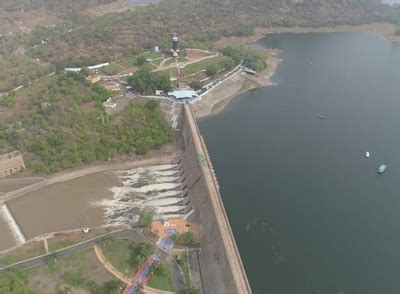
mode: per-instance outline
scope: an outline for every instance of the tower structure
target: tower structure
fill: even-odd
[[[172,45],[171,52],[173,57],[178,57],[180,52],[179,45],[179,41],[178,37],[176,33],[175,32],[172,36]]]

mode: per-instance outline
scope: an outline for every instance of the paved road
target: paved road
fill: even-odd
[[[160,249],[160,254],[162,259],[168,262],[173,270],[172,273],[172,278],[177,294],[185,294],[187,293],[184,281],[183,271],[174,259],[170,254]],[[124,230],[122,231],[112,232],[106,235],[107,237],[120,238],[128,238],[138,242],[146,243],[153,246],[157,246],[140,232],[136,230]],[[55,252],[57,257],[62,257],[74,254],[91,248],[99,242],[102,237],[100,237],[95,239],[89,240],[73,246]],[[46,257],[47,255],[42,256],[19,262],[15,264],[1,268],[0,269],[0,273],[11,267],[15,267],[22,270],[28,269],[37,266],[41,265],[46,263]]]

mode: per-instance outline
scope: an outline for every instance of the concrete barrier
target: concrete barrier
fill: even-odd
[[[2,215],[4,219],[10,228],[16,242],[19,245],[26,243],[26,238],[16,220],[14,216],[11,212],[7,204],[3,204],[0,208],[0,218]]]
[[[219,188],[207,149],[201,135],[192,109],[190,104],[184,104],[184,111],[182,131],[182,135],[184,142],[183,164],[188,183],[190,200],[193,204],[195,209],[195,216],[200,223],[201,236],[200,238],[201,252],[199,256],[203,288],[205,293],[233,294],[231,293],[243,294],[252,293],[236,244],[222,200],[219,192]]]

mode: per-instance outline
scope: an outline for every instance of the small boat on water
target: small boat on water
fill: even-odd
[[[378,173],[381,174],[386,170],[387,166],[382,164],[378,169]]]
[[[321,119],[326,119],[328,117],[321,115],[319,115],[318,118]]]
[[[365,154],[366,157],[369,158],[370,158],[370,153],[367,151]]]

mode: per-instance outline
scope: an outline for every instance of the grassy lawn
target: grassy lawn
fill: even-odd
[[[136,57],[132,56],[133,57],[128,57],[118,61],[117,63],[126,68],[128,68],[132,67],[136,65]]]
[[[176,70],[170,68],[169,69],[165,69],[160,71],[158,71],[158,73],[163,74],[168,74],[170,77],[173,76],[173,72]]]
[[[184,57],[180,57],[176,60],[178,60],[178,62],[184,62],[188,61],[188,59]]]
[[[123,70],[122,68],[117,65],[113,63],[109,64],[111,65],[101,68],[100,70],[103,74],[108,75],[114,75],[118,73]]]
[[[174,290],[171,279],[170,274],[171,276],[170,270],[168,266],[164,264],[161,264],[159,268],[155,271],[148,284],[148,286],[156,289],[173,292]]]
[[[37,242],[33,242],[31,243],[18,248],[10,252],[5,255],[0,255],[0,267],[6,266],[23,260],[38,256],[45,254],[45,250],[43,241],[39,241]]]
[[[109,262],[119,271],[127,277],[130,278],[137,272],[137,268],[131,261],[130,249],[130,245],[134,244],[134,242],[128,239],[113,239],[105,242],[101,246],[102,252]]]
[[[163,58],[158,58],[160,59],[153,60],[152,63],[158,66],[161,62],[162,62]]]
[[[165,62],[164,66],[168,66],[176,62],[176,59],[174,58],[170,58],[169,60]]]
[[[42,265],[25,271],[28,277],[29,283],[29,288],[33,290],[35,293],[48,294],[58,293],[60,289],[67,286],[76,291],[70,293],[92,293],[87,289],[89,283],[94,283],[99,286],[106,282],[114,279],[103,267],[98,261],[92,249],[89,249],[76,254],[61,258],[56,258],[56,263]]]
[[[219,56],[217,57],[211,58],[198,62],[188,65],[183,69],[184,74],[186,75],[190,75],[206,69],[209,65],[216,64],[217,64],[227,58],[225,57]]]
[[[52,252],[84,241],[87,240],[91,239],[104,234],[110,231],[110,229],[108,228],[102,228],[100,229],[95,229],[91,230],[87,233],[86,234],[82,232],[64,233],[58,233],[52,238],[48,240],[49,251]]]
[[[153,70],[157,69],[157,66],[154,65],[148,62],[147,62],[142,66],[146,66],[148,69]]]
[[[159,58],[163,56],[162,53],[158,52],[158,53],[156,52],[151,51],[147,52],[139,55],[142,56],[147,59],[155,59]]]

